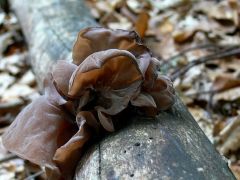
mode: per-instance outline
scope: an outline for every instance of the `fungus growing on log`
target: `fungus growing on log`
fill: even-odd
[[[134,31],[112,30],[101,28],[88,28],[81,31],[73,48],[73,62],[62,61],[58,61],[44,82],[45,90],[44,95],[35,100],[22,111],[11,125],[3,136],[3,141],[4,145],[7,149],[23,158],[39,165],[45,167],[49,179],[69,179],[73,174],[75,166],[82,154],[84,144],[95,134],[102,135],[98,132],[112,132],[115,130],[114,123],[114,116],[120,113],[130,105],[138,107],[145,108],[147,112],[154,112],[155,115],[161,110],[168,109],[174,102],[174,90],[170,79],[160,74],[159,70],[159,62],[151,54],[148,48],[141,44],[141,40]]]

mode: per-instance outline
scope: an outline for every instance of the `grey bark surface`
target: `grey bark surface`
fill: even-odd
[[[215,180],[235,179],[223,158],[219,155],[180,100],[177,101],[171,110],[162,113],[154,119],[150,119],[137,116],[128,120],[131,121],[130,125],[119,131],[105,138],[98,144],[93,146],[85,153],[76,170],[75,179],[111,179],[115,180],[120,179],[183,179],[217,179]],[[29,46],[32,66],[41,88],[43,78],[55,62],[59,59],[71,59],[71,50],[74,42],[80,29],[89,26],[95,26],[96,24],[90,16],[88,10],[84,5],[84,1],[80,0],[73,0],[69,1],[59,0],[33,0],[29,1],[21,0],[11,0],[11,4],[20,21]]]
[[[160,113],[155,119],[145,118],[137,116],[128,120],[132,123],[125,128],[107,137],[98,144],[92,147],[84,156],[78,166],[75,175],[76,179],[87,179],[91,180],[100,179],[118,180],[123,179],[133,179],[140,180],[156,179],[173,180],[177,179],[192,180],[225,180],[236,179],[230,171],[224,158],[217,152],[191,115],[184,106],[179,99],[169,111]]]
[[[96,26],[96,23],[90,15],[88,10],[82,0],[29,0],[31,1],[23,0],[10,0],[12,8],[17,15],[23,28],[23,32],[26,38],[29,48],[30,54],[30,58],[33,70],[36,75],[40,88],[42,88],[42,84],[43,80],[47,73],[55,62],[60,59],[66,59],[71,60],[71,53],[72,47],[79,31],[86,27],[92,26]]]

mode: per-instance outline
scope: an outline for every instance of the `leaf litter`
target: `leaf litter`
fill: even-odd
[[[23,35],[22,35],[19,23],[13,13],[5,14],[0,8],[0,179],[8,180],[13,179],[24,179],[31,176],[31,175],[42,170],[38,167],[33,170],[34,165],[6,151],[2,144],[2,135],[5,131],[7,127],[11,124],[19,112],[31,101],[39,96],[34,75],[30,68],[28,61],[28,54],[27,47],[24,41]],[[44,177],[39,177],[40,179]]]
[[[239,48],[240,40],[239,36],[240,18],[240,2],[237,0],[206,1],[208,0],[176,0],[172,1],[162,0],[150,0],[146,1],[140,0],[108,0],[104,1],[98,0],[85,0],[93,16],[102,26],[114,29],[136,30],[148,46],[159,59],[162,64],[162,71],[174,77],[174,84],[178,93],[196,120],[211,142],[215,145],[219,152],[228,158],[229,165],[236,177],[240,180],[240,75],[240,53]],[[13,121],[16,115],[28,102],[39,96],[34,76],[29,67],[27,57],[28,52],[24,42],[24,38],[20,32],[20,26],[15,16],[12,14],[6,16],[4,12],[0,12],[0,93],[0,133],[3,133],[8,125]],[[19,179],[28,177],[35,173],[41,174],[41,169],[7,152],[0,145],[0,178],[7,179]]]
[[[159,58],[162,65],[162,71],[171,76],[178,93],[198,123],[209,139],[216,147],[221,154],[228,158],[229,165],[236,177],[240,179],[240,84],[240,33],[239,29],[240,25],[240,2],[237,0],[206,1],[208,0],[176,0],[172,1],[162,0],[150,0],[146,1],[140,0],[109,0],[105,1],[95,0],[86,0],[88,6],[89,6],[94,17],[101,25],[110,28],[121,28],[129,30],[136,30],[140,34],[144,41],[153,52],[155,56]],[[149,14],[149,17],[145,16],[143,14]]]

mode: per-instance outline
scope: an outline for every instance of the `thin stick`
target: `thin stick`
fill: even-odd
[[[8,155],[0,159],[0,164],[10,160],[20,158],[14,154],[9,154],[11,155]]]
[[[218,93],[218,91],[211,90],[208,90],[204,91],[200,91],[193,93],[186,94],[185,96],[190,97],[198,96],[201,95],[205,94]]]
[[[164,60],[165,61],[167,62],[178,57],[180,57],[184,55],[189,52],[200,49],[206,49],[211,48],[218,49],[222,48],[221,46],[217,46],[213,44],[201,44],[203,45],[199,45],[192,47],[191,47],[187,49],[182,50],[182,51],[177,54],[170,57]]]
[[[39,171],[36,173],[30,176],[29,176],[23,180],[33,180],[37,177],[44,173],[42,170],[40,171]]]
[[[224,50],[228,49],[230,50],[234,48],[238,47],[238,45],[223,45],[207,44],[202,44],[200,45],[196,45],[198,46],[191,47],[187,49],[182,50],[182,51],[175,55],[163,60],[161,66],[165,68],[162,69],[167,69],[174,68],[174,65],[170,63],[173,61],[173,60],[179,57],[185,56],[186,54],[186,53],[200,49],[208,49],[208,50],[210,49],[215,50],[215,53],[221,50],[225,47],[228,47]]]
[[[229,47],[223,50],[216,53],[205,56],[192,61],[188,64],[182,68],[180,69],[179,69],[173,73],[172,73],[171,77],[172,81],[173,81],[184,74],[194,66],[211,61],[219,59],[223,59],[224,58],[233,56],[240,55],[240,49],[239,45],[236,49],[236,47]]]

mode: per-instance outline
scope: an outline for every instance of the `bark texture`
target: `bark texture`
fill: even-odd
[[[98,144],[92,147],[84,156],[78,166],[76,172],[76,179],[107,179],[111,180],[126,179],[162,179],[166,180],[173,179],[194,179],[205,180],[214,179],[218,180],[235,179],[230,171],[224,158],[218,153],[199,127],[196,122],[184,106],[179,99],[169,111],[160,113],[155,119],[150,119],[136,116],[128,121],[131,121],[130,125],[120,131],[115,133],[111,136],[107,137]]]
[[[218,153],[201,130],[193,118],[181,102],[179,99],[170,111],[163,112],[154,119],[150,119],[137,116],[133,118],[129,119],[130,125],[119,131],[105,138],[96,145],[92,146],[85,154],[77,168],[75,178],[78,179],[202,179],[235,179],[222,157]],[[71,50],[74,42],[80,29],[89,26],[96,26],[96,24],[90,16],[88,10],[84,5],[84,1],[80,0],[73,0],[69,1],[59,0],[33,0],[29,1],[21,0],[11,0],[11,4],[20,21],[30,49],[30,57],[33,69],[37,77],[39,84],[41,88],[43,78],[54,63],[59,59],[71,59]]]
[[[86,27],[93,26],[97,26],[97,24],[92,18],[89,13],[89,11],[86,7],[83,0],[73,0],[69,1],[61,0],[33,0],[29,1],[23,0],[10,0],[12,8],[17,15],[23,28],[23,32],[26,38],[29,47],[30,53],[30,58],[33,70],[36,75],[39,86],[42,90],[42,82],[45,76],[55,62],[60,59],[69,59],[71,62],[71,54],[72,48],[77,36],[78,32],[82,29]]]

